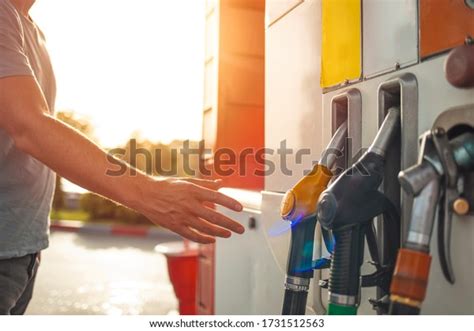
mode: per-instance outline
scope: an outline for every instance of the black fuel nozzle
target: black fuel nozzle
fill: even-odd
[[[378,202],[379,196],[378,189],[383,180],[384,168],[384,157],[400,125],[400,112],[398,108],[391,108],[388,113],[373,142],[366,153],[351,167],[346,170],[338,179],[334,181],[330,187],[322,193],[318,202],[318,219],[321,223],[323,227],[330,229],[337,228],[366,221],[372,217],[367,218],[367,214],[373,214],[373,212],[366,212],[371,209],[380,210]],[[371,208],[358,208],[361,206],[366,206],[371,204]],[[354,210],[359,211],[354,214]]]
[[[389,110],[385,119],[368,151],[351,167],[345,171],[321,194],[318,204],[317,217],[323,227],[333,232],[335,244],[332,260],[329,283],[329,314],[355,313],[359,304],[360,278],[360,269],[363,261],[364,247],[364,242],[374,217],[384,214],[384,230],[388,232],[387,238],[390,238],[386,248],[393,258],[394,263],[399,240],[399,222],[398,211],[388,198],[378,190],[383,180],[385,155],[400,127],[400,110],[394,107]],[[372,239],[369,244],[371,253],[378,251]],[[378,256],[372,256],[378,266],[382,269]],[[387,273],[393,271],[388,268]]]

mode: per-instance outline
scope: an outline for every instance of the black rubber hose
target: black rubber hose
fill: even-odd
[[[305,315],[307,298],[308,292],[306,291],[295,291],[287,289],[285,291],[283,304],[282,315]]]

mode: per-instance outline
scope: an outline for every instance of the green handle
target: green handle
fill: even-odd
[[[357,307],[353,306],[346,306],[330,303],[329,302],[327,314],[330,315],[357,315]]]

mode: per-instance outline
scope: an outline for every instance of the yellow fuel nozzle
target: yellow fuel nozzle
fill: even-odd
[[[321,155],[321,159],[319,163],[313,167],[312,171],[301,179],[294,187],[287,191],[282,200],[280,208],[280,214],[283,219],[289,221],[294,221],[311,215],[316,213],[317,202],[321,193],[326,189],[329,182],[332,178],[333,174],[330,170],[337,159],[337,152],[342,150],[347,136],[347,122],[344,122],[336,131],[328,145]]]
[[[286,220],[291,221],[311,215],[316,213],[316,207],[319,196],[326,188],[333,175],[331,171],[326,166],[318,164],[312,170],[309,174],[304,177],[292,188],[286,192],[281,203],[280,212],[281,217]]]

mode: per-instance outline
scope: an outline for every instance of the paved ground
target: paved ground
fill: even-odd
[[[160,242],[156,239],[124,237],[96,234],[78,234],[57,231],[52,233],[50,247],[43,254],[36,285],[34,297],[28,309],[26,314],[109,314],[113,315],[130,314],[176,314],[177,302],[171,285],[169,281],[165,257],[155,252],[153,247]]]

